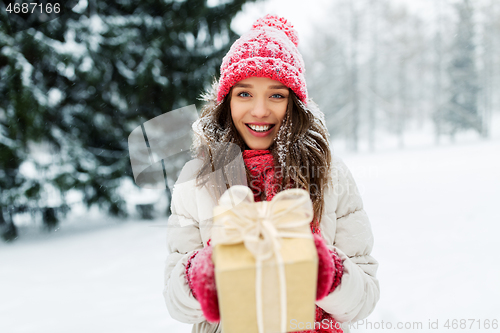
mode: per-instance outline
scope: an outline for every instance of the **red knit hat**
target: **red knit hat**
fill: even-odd
[[[307,97],[307,89],[304,75],[305,71],[303,59],[297,48],[298,44],[298,35],[291,24],[283,18],[269,14],[256,21],[249,32],[241,36],[231,47],[229,51],[223,59],[220,71],[220,78],[217,93],[217,102],[222,101],[234,84],[248,77],[266,77],[281,82],[292,90],[302,102],[306,103]]]

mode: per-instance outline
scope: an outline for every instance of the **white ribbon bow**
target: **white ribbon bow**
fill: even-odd
[[[312,238],[312,233],[307,229],[308,233],[304,231],[304,226],[309,225],[313,218],[312,202],[307,191],[300,189],[291,189],[280,192],[269,202],[254,202],[253,192],[246,186],[234,185],[221,196],[218,206],[214,208],[214,222],[217,227],[212,229],[212,244],[234,244],[243,243],[256,259],[256,291],[257,321],[259,332],[264,332],[262,301],[262,262],[274,256],[277,264],[280,283],[281,324],[281,332],[286,332],[286,283],[284,267],[284,262],[280,253],[280,238]]]

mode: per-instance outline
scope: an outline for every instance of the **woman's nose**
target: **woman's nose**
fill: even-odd
[[[255,103],[251,112],[251,115],[258,118],[263,118],[269,116],[270,112],[264,100],[262,99],[257,99]]]

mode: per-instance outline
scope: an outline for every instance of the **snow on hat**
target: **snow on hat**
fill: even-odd
[[[234,42],[229,51],[223,59],[220,70],[220,76],[217,94],[217,102],[222,101],[236,83],[248,77],[266,77],[281,82],[292,90],[302,102],[306,103],[307,97],[307,89],[304,75],[305,71],[303,59],[298,50],[298,34],[290,23],[284,18],[268,14],[254,23],[251,30]]]

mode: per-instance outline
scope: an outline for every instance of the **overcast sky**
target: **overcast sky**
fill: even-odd
[[[258,18],[268,13],[280,15],[288,19],[298,31],[300,36],[308,36],[311,32],[315,22],[336,19],[333,17],[326,17],[327,9],[332,1],[326,0],[269,0],[267,1],[259,1],[251,3],[247,3],[240,14],[233,20],[233,28],[240,34],[248,31],[254,21]],[[390,0],[396,4],[405,7],[424,16],[432,16],[435,8],[435,0]],[[359,4],[367,3],[360,0]]]

